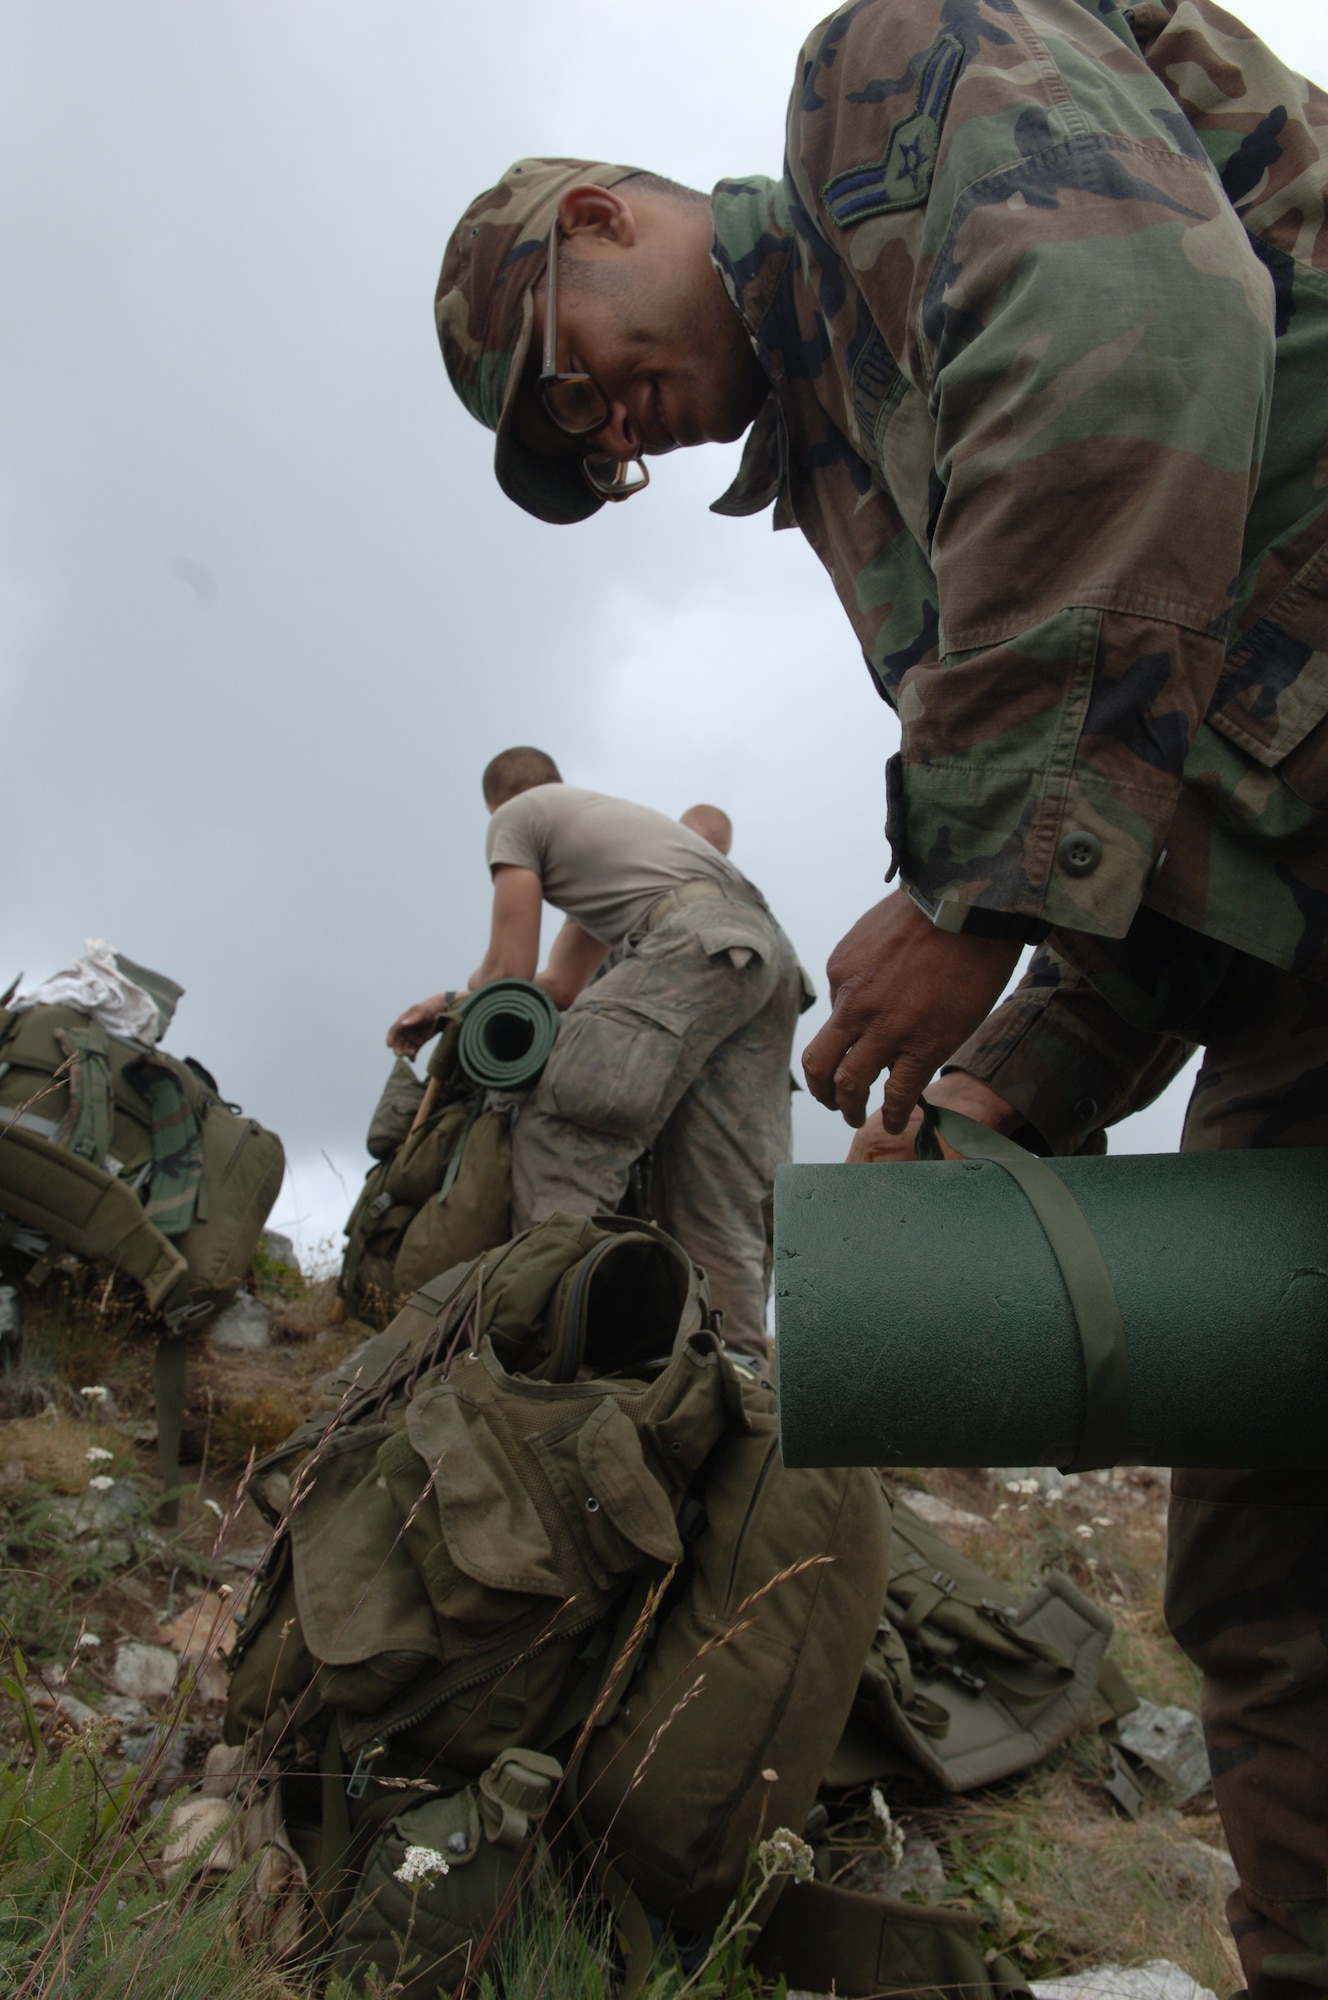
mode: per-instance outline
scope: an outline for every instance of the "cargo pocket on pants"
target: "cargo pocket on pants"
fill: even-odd
[[[574,1007],[565,1019],[537,1090],[540,1109],[582,1127],[622,1138],[647,1140],[653,1135],[682,1054],[682,1032],[672,1016],[638,1001],[587,1002]]]

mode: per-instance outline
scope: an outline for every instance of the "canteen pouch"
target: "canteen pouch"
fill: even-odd
[[[333,1941],[332,1965],[347,1977],[361,1976],[376,1967],[399,2000],[434,2000],[457,1984],[511,1889],[518,1870],[536,1893],[547,1852],[540,1841],[534,1868],[523,1867],[523,1853],[534,1815],[518,1809],[512,1820],[522,1828],[520,1840],[505,1838],[502,1820],[497,1820],[499,1838],[492,1837],[494,1782],[505,1790],[516,1790],[494,1764],[475,1785],[398,1813],[374,1840],[365,1857],[362,1874]],[[553,1760],[515,1749],[503,1753],[505,1758],[539,1765],[535,1786],[522,1785],[523,1795],[538,1789],[541,1811],[561,1770]],[[412,1847],[443,1857],[447,1873],[427,1873],[415,1882],[400,1879]],[[402,1968],[402,1939],[409,1935],[413,1962]]]

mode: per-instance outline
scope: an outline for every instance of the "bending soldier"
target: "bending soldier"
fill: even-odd
[[[472,989],[498,977],[535,977],[567,1015],[548,1065],[513,1131],[513,1225],[519,1231],[558,1211],[589,1214],[617,1210],[635,1160],[649,1149],[655,1218],[705,1267],[728,1344],[764,1363],[774,1173],[792,1155],[788,1065],[796,1017],[812,1000],[796,956],[761,895],[716,848],[660,812],[564,784],[553,760],[537,749],[501,752],[486,769],[482,787],[491,818],[485,852],[495,883],[489,951],[469,983]],[[411,1057],[431,1034],[448,996],[440,993],[405,1011],[389,1031],[389,1047]],[[547,899],[567,918],[538,976],[541,905]],[[618,960],[587,986],[615,947]]]
[[[812,1091],[861,1126],[873,1079],[889,1070],[879,1134],[899,1134],[935,1069],[963,1045],[955,1088],[1065,1151],[1151,1090],[1186,1041],[1208,1046],[1185,1143],[1206,1146],[1328,1143],[1328,861],[1323,838],[1328,729],[1328,100],[1209,0],[861,0],[811,34],[794,77],[782,178],[725,179],[709,198],[620,164],[528,159],[472,204],[449,242],[435,308],[444,360],[468,410],[496,432],[495,471],[508,496],[545,521],[570,523],[646,488],[648,457],[750,429],[739,476],[715,510],[800,525],[828,570],[902,736],[886,790],[897,890],[864,916],[830,959],[833,1012],[805,1058]],[[1229,1910],[1255,2000],[1328,1986],[1328,1494],[1320,1475],[1188,1474],[1176,1479],[1168,1591],[1173,1631],[1202,1668],[1217,1796],[1242,1881]],[[984,1028],[1026,942],[1048,945],[1021,997]]]

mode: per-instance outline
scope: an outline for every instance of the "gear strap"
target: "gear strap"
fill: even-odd
[[[1069,1189],[1050,1167],[1008,1138],[954,1111],[936,1108],[922,1098],[923,1123],[917,1139],[917,1158],[932,1161],[942,1160],[940,1137],[960,1156],[995,1162],[1015,1180],[1041,1225],[1064,1282],[1078,1331],[1084,1368],[1085,1416],[1077,1447],[1063,1473],[1115,1466],[1125,1453],[1130,1400],[1129,1369],[1125,1333],[1115,1289],[1092,1230]]]
[[[788,1990],[851,1996],[907,1995],[909,2000],[1010,2000],[1029,1992],[1026,1983],[1009,1961],[997,1956],[988,1964],[977,1942],[978,1917],[953,1907],[930,1908],[857,1893],[815,1882],[789,1882],[764,1926],[752,1957],[766,1979],[783,1979]]]

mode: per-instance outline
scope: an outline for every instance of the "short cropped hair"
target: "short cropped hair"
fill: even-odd
[[[681,824],[714,847],[722,854],[727,856],[731,848],[733,836],[732,820],[722,809],[708,804],[699,804],[687,809],[680,817]]]
[[[541,750],[530,746],[517,746],[503,751],[492,759],[483,772],[482,786],[485,803],[493,809],[523,792],[539,785],[562,782],[561,773],[551,757]]]

